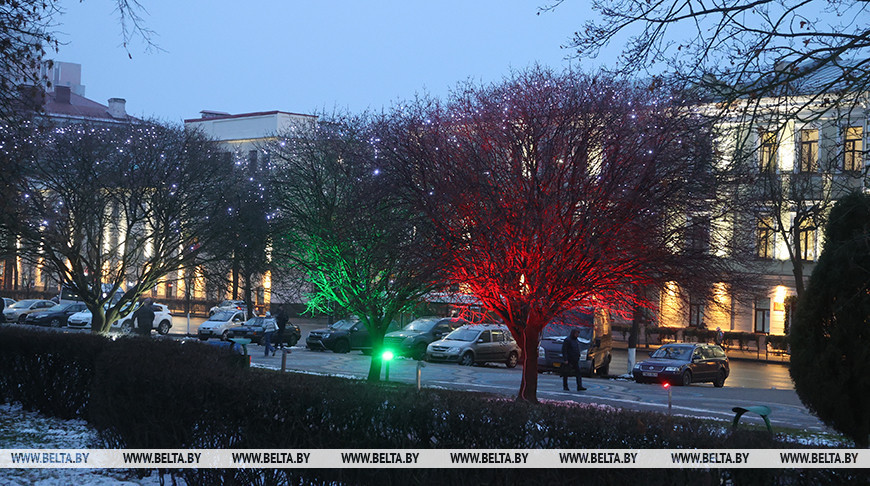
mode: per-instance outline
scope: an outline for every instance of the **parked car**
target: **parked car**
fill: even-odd
[[[55,306],[55,303],[51,301],[38,299],[26,299],[14,303],[4,309],[3,314],[6,322],[15,322],[24,323],[27,315],[34,312],[47,309]]]
[[[167,334],[172,325],[172,315],[167,305],[159,304],[151,304],[155,311],[155,317],[152,329],[156,329],[159,334]],[[70,316],[67,322],[67,326],[72,329],[90,329],[92,322],[92,314],[90,310],[86,309],[74,314]],[[115,321],[110,327],[110,331],[118,332],[122,334],[128,334],[132,332],[135,327],[135,323],[132,311],[123,317]]]
[[[15,303],[16,301],[15,299],[7,298],[3,298],[5,304],[4,308],[8,307]]]
[[[217,337],[224,341],[228,340],[229,334],[229,330],[231,326],[241,324],[244,320],[245,313],[240,310],[223,310],[217,312],[199,326],[198,331],[198,337],[202,340],[207,340],[212,337]]]
[[[373,347],[368,329],[357,316],[339,321],[326,328],[318,329],[310,332],[306,339],[306,345],[309,349],[318,350],[331,350],[337,353],[346,353],[352,350],[360,350],[365,354],[371,353]],[[393,320],[388,327],[387,332],[398,330],[400,326]]]
[[[87,308],[84,303],[79,302],[77,303],[69,303],[56,305],[47,309],[37,311],[26,315],[25,323],[35,325],[48,326],[56,328],[66,326],[70,316],[79,312]]]
[[[429,316],[416,319],[400,330],[388,333],[384,336],[384,345],[388,347],[397,355],[411,357],[419,360],[425,357],[428,345],[434,341],[439,340],[457,328],[469,323],[463,319],[455,317],[437,317]]]
[[[155,317],[151,328],[156,330],[159,334],[164,335],[168,333],[172,326],[173,322],[173,317],[167,305],[151,303],[151,305],[155,313]],[[124,317],[116,321],[112,326],[113,331],[117,328],[122,334],[129,334],[136,328],[136,324],[132,311]]]
[[[67,325],[69,328],[84,329],[88,329],[91,327],[92,315],[89,309],[85,308],[85,309],[76,313],[72,315],[68,318]]]
[[[606,376],[609,372],[609,365],[612,359],[612,337],[610,331],[611,318],[606,310],[587,308],[575,308],[564,312],[545,326],[538,349],[538,372],[558,370],[563,365],[562,346],[564,341],[574,328],[579,329],[580,355],[580,371],[582,376],[592,376],[594,372],[601,376]]]
[[[246,303],[242,300],[224,300],[217,305],[213,307],[209,310],[209,316],[212,316],[218,312],[223,311],[243,311],[247,316],[247,307]]]
[[[632,371],[635,381],[639,383],[647,382],[672,383],[687,386],[692,383],[705,382],[712,382],[715,387],[722,387],[730,373],[730,369],[728,359],[722,347],[717,345],[692,343],[672,343],[664,345],[650,354],[650,358],[636,364]]]
[[[256,316],[245,321],[242,325],[229,327],[228,338],[243,338],[250,339],[252,343],[263,344],[262,340],[265,334],[264,329],[267,321],[274,321],[275,317],[264,317]],[[289,322],[285,328],[284,336],[284,343],[289,346],[294,346],[301,338],[301,331],[299,327]],[[277,340],[277,332],[275,338]]]
[[[506,326],[494,324],[474,324],[461,326],[443,338],[428,345],[426,355],[426,361],[440,361],[457,362],[462,365],[482,364],[488,362],[504,362],[508,368],[513,368],[517,365],[520,354],[520,349]]]

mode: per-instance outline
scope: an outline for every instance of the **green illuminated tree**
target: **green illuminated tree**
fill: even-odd
[[[276,172],[274,194],[280,230],[276,237],[276,256],[288,270],[303,273],[309,280],[308,309],[330,313],[334,304],[349,313],[359,316],[371,335],[374,349],[368,380],[378,382],[381,370],[380,352],[387,327],[399,313],[410,308],[436,285],[440,265],[432,250],[430,224],[400,198],[395,175],[380,165],[372,126],[365,117],[338,117],[332,120],[321,120],[318,126],[288,134],[270,147]]]
[[[870,268],[870,195],[855,193],[840,200],[831,211],[825,231],[826,239],[824,249],[812,274],[806,291],[799,299],[794,323],[791,327],[789,339],[791,350],[790,373],[801,401],[825,423],[853,439],[857,446],[866,448],[870,442],[870,417],[866,412],[870,404]]]

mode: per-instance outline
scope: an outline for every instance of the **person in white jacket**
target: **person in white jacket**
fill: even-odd
[[[272,345],[272,339],[278,329],[275,319],[271,316],[270,312],[266,312],[264,323],[264,356],[269,356],[270,352],[274,357],[276,350]]]

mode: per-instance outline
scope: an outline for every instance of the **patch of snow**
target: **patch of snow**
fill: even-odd
[[[64,420],[43,416],[38,413],[26,411],[18,404],[0,404],[0,448],[9,449],[78,449],[99,448],[97,432],[82,420]],[[138,478],[134,470],[110,469],[77,469],[45,468],[43,469],[0,469],[0,484],[7,486],[66,486],[74,484],[92,486],[159,486],[159,474],[155,471],[151,471],[149,476]],[[182,485],[186,484],[181,478],[177,478],[177,484]],[[166,483],[171,485],[171,479],[166,476]]]

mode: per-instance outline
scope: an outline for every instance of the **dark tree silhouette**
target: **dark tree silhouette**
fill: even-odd
[[[832,209],[825,231],[825,248],[811,277],[807,290],[798,302],[795,321],[791,327],[789,339],[791,350],[790,373],[801,401],[824,422],[852,439],[858,447],[866,448],[870,442],[870,416],[865,412],[870,405],[870,327],[866,318],[870,313],[870,195],[855,193],[840,200]]]
[[[535,402],[537,383],[537,350],[541,329],[557,314],[574,306],[589,305],[621,309],[652,305],[640,288],[677,280],[687,288],[708,289],[713,282],[728,282],[727,262],[710,249],[723,250],[731,243],[712,230],[711,222],[722,214],[714,188],[718,175],[712,161],[708,129],[703,119],[680,107],[679,100],[654,94],[651,90],[610,79],[569,74],[559,75],[535,68],[492,86],[461,85],[446,103],[425,99],[397,108],[392,114],[390,135],[383,135],[383,157],[391,160],[391,170],[402,173],[412,197],[435,225],[443,253],[452,257],[447,269],[449,282],[473,295],[507,324],[522,348],[523,376],[518,398]]]

